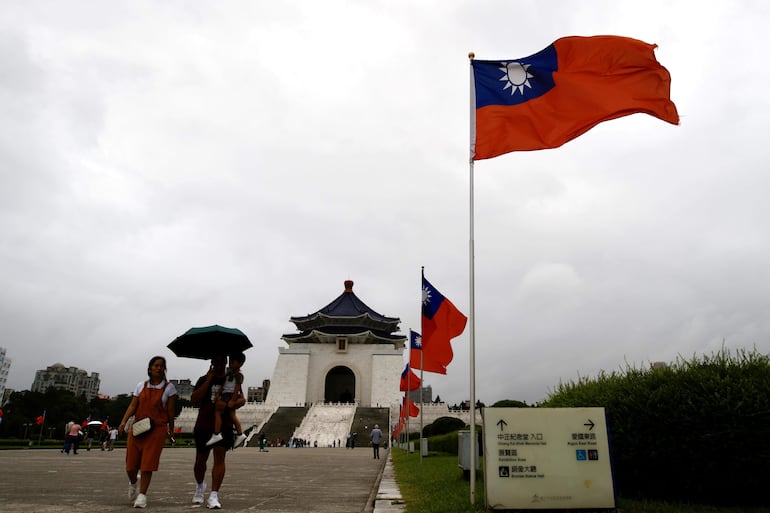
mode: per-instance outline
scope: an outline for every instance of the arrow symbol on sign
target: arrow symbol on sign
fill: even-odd
[[[498,423],[496,424],[500,426],[500,430],[501,432],[503,431],[505,426],[507,426],[507,422],[506,422],[502,419],[500,419]]]
[[[584,426],[588,426],[589,427],[589,431],[592,430],[595,425],[593,421],[590,419],[588,419],[588,423],[585,423]]]

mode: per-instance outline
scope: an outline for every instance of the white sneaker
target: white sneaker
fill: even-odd
[[[129,482],[128,493],[128,497],[129,501],[134,500],[136,496],[139,482],[139,480],[138,480],[134,483]]]
[[[214,496],[210,495],[207,501],[206,507],[209,509],[221,509],[221,504],[218,499],[218,496]]]
[[[136,499],[133,504],[133,508],[145,508],[147,505],[146,495],[141,493],[139,493],[136,498]]]
[[[233,449],[239,448],[246,441],[247,437],[245,434],[238,434],[240,435],[236,435],[233,446]]]
[[[202,486],[196,486],[196,488],[192,501],[193,504],[203,504],[204,502],[205,483],[204,482]]]
[[[216,433],[211,436],[211,438],[207,441],[206,445],[209,446],[213,445],[223,440],[223,436],[219,433]]]

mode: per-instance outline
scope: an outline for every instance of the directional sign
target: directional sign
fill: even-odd
[[[483,412],[484,428],[484,467],[486,502],[489,509],[546,509],[615,508],[615,503],[606,420],[604,408],[485,408]]]

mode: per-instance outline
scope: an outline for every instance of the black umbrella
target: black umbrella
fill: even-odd
[[[244,333],[237,329],[214,325],[205,327],[192,328],[174,340],[167,346],[176,356],[203,359],[210,359],[216,356],[226,356],[238,352],[244,351],[253,345]]]

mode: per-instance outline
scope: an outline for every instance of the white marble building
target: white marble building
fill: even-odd
[[[404,365],[403,353],[407,336],[396,333],[401,319],[379,314],[364,303],[352,292],[353,282],[347,279],[343,293],[328,305],[313,314],[290,318],[300,332],[281,336],[288,346],[280,349],[266,403],[281,406],[301,406],[320,403],[350,403],[366,407],[398,407],[402,394],[399,390],[400,375]]]

